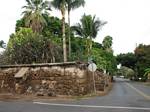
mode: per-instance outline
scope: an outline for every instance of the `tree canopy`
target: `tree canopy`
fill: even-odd
[[[111,36],[107,36],[103,39],[102,43],[104,51],[105,50],[108,52],[113,52],[112,47],[113,42],[113,38]]]
[[[23,14],[25,21],[25,25],[28,27],[33,28],[31,29],[35,32],[41,32],[43,28],[43,26],[45,26],[47,24],[42,14],[43,14],[43,11],[46,15],[48,12],[46,11],[51,10],[50,7],[49,3],[48,1],[40,0],[26,0],[27,3],[28,4],[22,7],[26,10],[21,13]]]
[[[144,80],[148,77],[144,77],[147,76],[144,74],[148,72],[145,71],[150,67],[150,45],[146,45],[140,44],[141,45],[137,46],[134,52],[135,53],[126,53],[118,55],[117,58],[118,63],[121,63],[122,66],[125,66],[130,68],[134,70],[135,72],[135,73],[134,77],[138,80],[139,77],[144,79],[141,80]]]
[[[52,0],[52,2],[48,2],[44,0],[26,0],[27,4],[23,8],[25,9],[23,13],[23,17],[16,21],[16,25],[15,32],[11,35],[5,51],[0,55],[0,64],[19,64],[42,63],[47,63],[60,62],[67,61],[68,56],[71,61],[78,61],[88,63],[89,54],[97,65],[99,70],[100,69],[104,70],[108,73],[112,75],[116,70],[116,64],[117,66],[116,58],[113,54],[113,52],[108,52],[108,48],[112,49],[113,39],[111,36],[105,37],[105,38],[103,43],[95,42],[92,40],[97,37],[98,32],[107,22],[99,20],[96,16],[88,15],[84,14],[81,18],[80,22],[74,26],[70,26],[70,23],[65,22],[66,11],[70,11],[81,6],[84,6],[85,2],[84,0]],[[62,19],[57,18],[59,17],[50,16],[48,12],[51,8],[49,3],[57,9],[59,9],[62,15]],[[70,57],[68,55],[69,47],[71,47]],[[1,40],[1,47],[3,46],[3,42]],[[69,44],[71,41],[71,46]],[[88,55],[86,54],[88,50]],[[68,17],[69,19],[69,14]]]
[[[135,67],[136,62],[136,58],[134,53],[127,53],[125,54],[126,53],[117,55],[117,60],[119,65],[119,63],[123,66],[124,66],[134,69]]]
[[[146,45],[140,44],[135,50],[135,56],[137,61],[136,64],[136,69],[138,73],[138,76],[143,76],[144,74],[144,70],[149,67],[150,67],[150,45]]]
[[[96,38],[97,35],[99,30],[102,26],[106,24],[106,22],[103,22],[98,19],[97,17],[96,19],[96,16],[88,15],[84,14],[81,19],[80,22],[81,23],[78,23],[74,26],[72,28],[74,32],[75,30],[75,33],[83,38],[86,38],[87,42],[86,41],[87,52],[88,57],[91,53],[92,45],[92,39]]]
[[[44,62],[46,63],[63,61],[61,59],[62,57],[60,53],[61,52],[62,52],[60,47],[52,43],[50,39],[41,35],[34,33],[31,29],[27,28],[21,28],[19,31],[12,35],[11,36],[11,37],[8,44],[7,51],[8,55],[7,55],[9,60],[12,64],[14,63],[18,64],[35,63],[39,63]]]

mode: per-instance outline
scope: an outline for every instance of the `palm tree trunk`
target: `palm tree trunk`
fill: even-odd
[[[62,13],[62,30],[63,44],[63,54],[64,62],[67,62],[67,54],[66,47],[66,43],[65,30],[65,8],[63,7],[61,11]]]
[[[89,44],[90,52],[89,52],[91,56],[92,50],[92,40],[91,36],[89,40],[90,42],[90,46]]]
[[[89,58],[89,48],[90,50],[89,44],[89,40],[90,39],[86,38],[86,46],[85,44],[86,48],[85,53]]]
[[[69,45],[69,58],[71,58],[71,43],[70,30],[70,11],[68,11],[68,22],[69,26],[68,33]]]
[[[92,54],[92,38],[90,37],[88,38],[87,39],[87,54],[88,58],[90,58]]]

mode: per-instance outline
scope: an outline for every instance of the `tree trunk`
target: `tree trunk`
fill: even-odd
[[[92,54],[92,38],[90,37],[86,39],[88,40],[86,41],[87,43],[86,42],[87,46],[87,54],[88,58],[91,58]]]
[[[68,22],[69,26],[68,33],[69,47],[69,57],[71,60],[71,43],[70,30],[70,11],[68,11]]]
[[[89,51],[90,57],[92,54],[92,38],[90,36],[89,42],[90,40],[89,44],[90,42],[89,46],[90,50]]]
[[[65,8],[63,7],[61,11],[62,13],[62,30],[63,44],[63,54],[64,62],[67,62],[67,56],[66,43],[65,30]]]

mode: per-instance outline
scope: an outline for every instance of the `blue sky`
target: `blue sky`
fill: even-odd
[[[107,21],[108,23],[100,30],[98,35],[95,41],[99,42],[101,43],[104,37],[108,35],[112,36],[113,38],[113,45],[114,53],[116,54],[129,52],[133,52],[137,44],[143,43],[144,44],[150,44],[150,0],[86,0],[86,4],[84,8],[80,8],[76,10],[71,13],[71,23],[72,25],[78,22],[84,13],[89,14],[95,15],[101,20]],[[25,0],[2,0],[0,6],[0,15],[1,13],[0,22],[0,40],[5,40],[3,41],[8,42],[9,36],[12,33],[14,33],[16,20],[20,18],[22,10],[21,7],[26,4]],[[61,17],[61,16],[60,12],[56,11],[52,11],[51,14],[52,15],[56,16]]]

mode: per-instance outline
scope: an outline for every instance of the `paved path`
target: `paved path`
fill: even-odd
[[[107,95],[102,97],[95,97],[88,99],[72,101],[41,101],[25,102],[19,101],[21,102],[0,102],[0,112],[150,112],[150,96],[149,91],[150,93],[150,87],[142,85],[138,83],[131,82],[127,80],[121,79],[116,79],[116,83],[115,81],[112,91]]]

